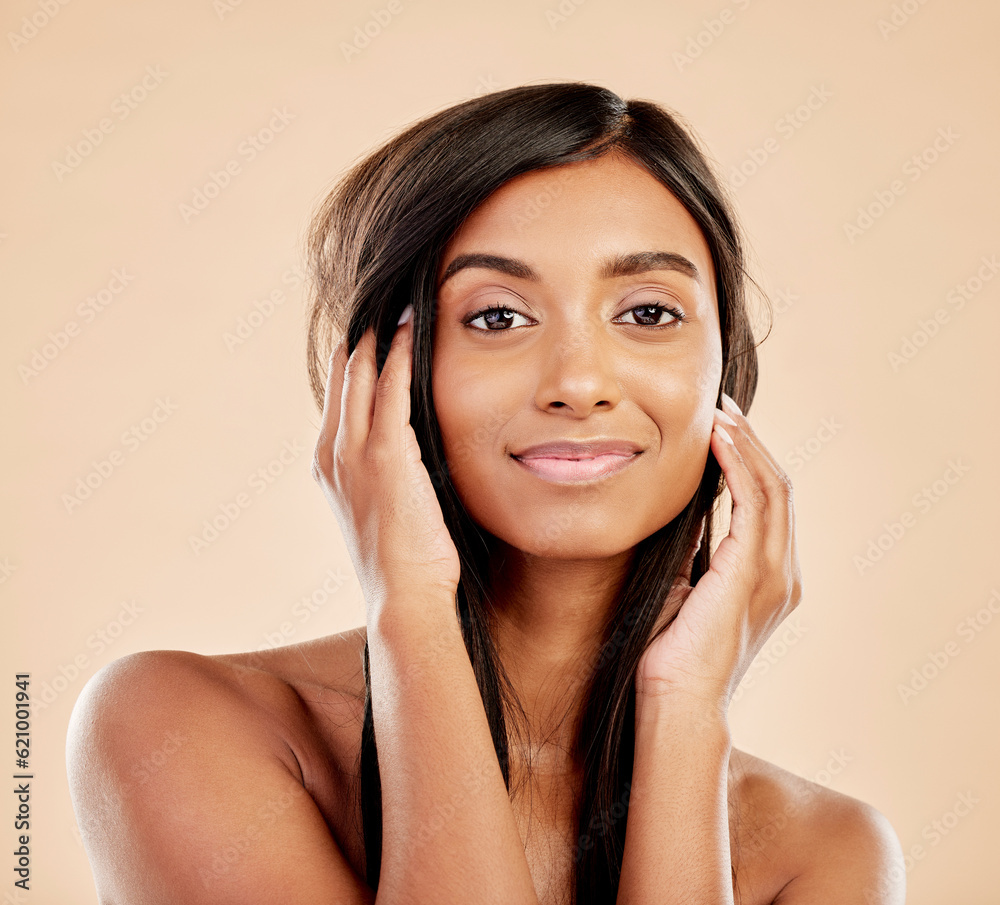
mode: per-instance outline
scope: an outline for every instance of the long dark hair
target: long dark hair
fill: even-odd
[[[312,301],[308,338],[308,370],[313,396],[322,410],[328,358],[336,338],[345,334],[351,351],[369,326],[375,327],[379,373],[402,309],[413,301],[414,352],[410,418],[447,524],[462,562],[456,604],[464,639],[479,687],[501,770],[510,793],[508,721],[522,711],[499,659],[488,625],[490,536],[470,519],[451,481],[431,395],[431,357],[437,269],[444,246],[471,212],[506,181],[529,171],[593,159],[612,151],[623,153],[652,173],[684,206],[704,233],[715,267],[723,363],[721,389],[748,412],[758,376],[755,340],[747,312],[744,244],[733,210],[697,144],[676,116],[648,100],[625,101],[606,88],[575,82],[514,87],[460,103],[415,123],[352,166],[316,211],[308,241]],[[701,547],[692,571],[692,584],[709,568],[713,508],[723,489],[722,471],[710,452],[702,480],[688,506],[667,525],[639,543],[605,630],[599,655],[586,667],[578,750],[584,778],[579,817],[575,891],[576,905],[614,901],[620,876],[634,753],[634,673],[668,593],[705,516]],[[381,856],[381,791],[372,710],[368,644],[363,651],[366,698],[358,775],[367,883],[377,889]]]

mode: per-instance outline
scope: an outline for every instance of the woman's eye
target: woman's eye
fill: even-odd
[[[465,321],[466,325],[471,325],[476,321],[480,320],[484,321],[484,327],[473,327],[484,332],[503,332],[510,328],[513,317],[525,317],[512,309],[500,306],[494,306],[482,310],[474,314]]]
[[[670,307],[657,304],[636,306],[621,316],[633,315],[635,324],[644,327],[664,327],[676,322],[684,321],[684,315],[678,310]],[[669,315],[671,320],[661,323],[663,314]]]
[[[651,304],[633,307],[621,317],[633,316],[632,325],[653,329],[668,327],[685,319],[683,313],[677,309],[659,304]],[[473,313],[464,323],[481,332],[506,332],[513,326],[513,320],[516,316],[528,321],[525,316],[514,310],[503,306],[492,306]],[[476,321],[482,321],[482,326],[473,326]],[[668,315],[670,320],[664,320],[664,315]]]

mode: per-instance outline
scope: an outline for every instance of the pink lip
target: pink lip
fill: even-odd
[[[642,451],[639,445],[630,441],[616,438],[609,438],[584,441],[560,440],[534,445],[511,454],[518,459],[534,458],[538,457],[568,459],[579,459],[592,458],[606,455],[629,456]]]
[[[561,483],[565,482],[574,483],[590,481],[610,476],[623,470],[638,458],[639,452],[625,454],[606,454],[585,458],[573,458],[550,456],[513,457],[519,464],[543,480]]]

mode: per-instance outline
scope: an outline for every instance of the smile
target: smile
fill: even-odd
[[[520,465],[543,480],[558,483],[583,483],[601,479],[619,473],[635,461],[641,453],[636,452],[630,455],[607,454],[589,458],[571,458],[542,456],[521,458],[512,456]]]

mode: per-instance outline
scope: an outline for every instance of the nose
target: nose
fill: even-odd
[[[543,411],[561,411],[579,418],[586,418],[595,408],[612,409],[620,402],[621,394],[616,368],[617,358],[612,347],[612,339],[604,334],[599,327],[584,321],[571,328],[563,326],[561,330],[555,330],[538,348],[538,380],[535,395],[536,406]]]

